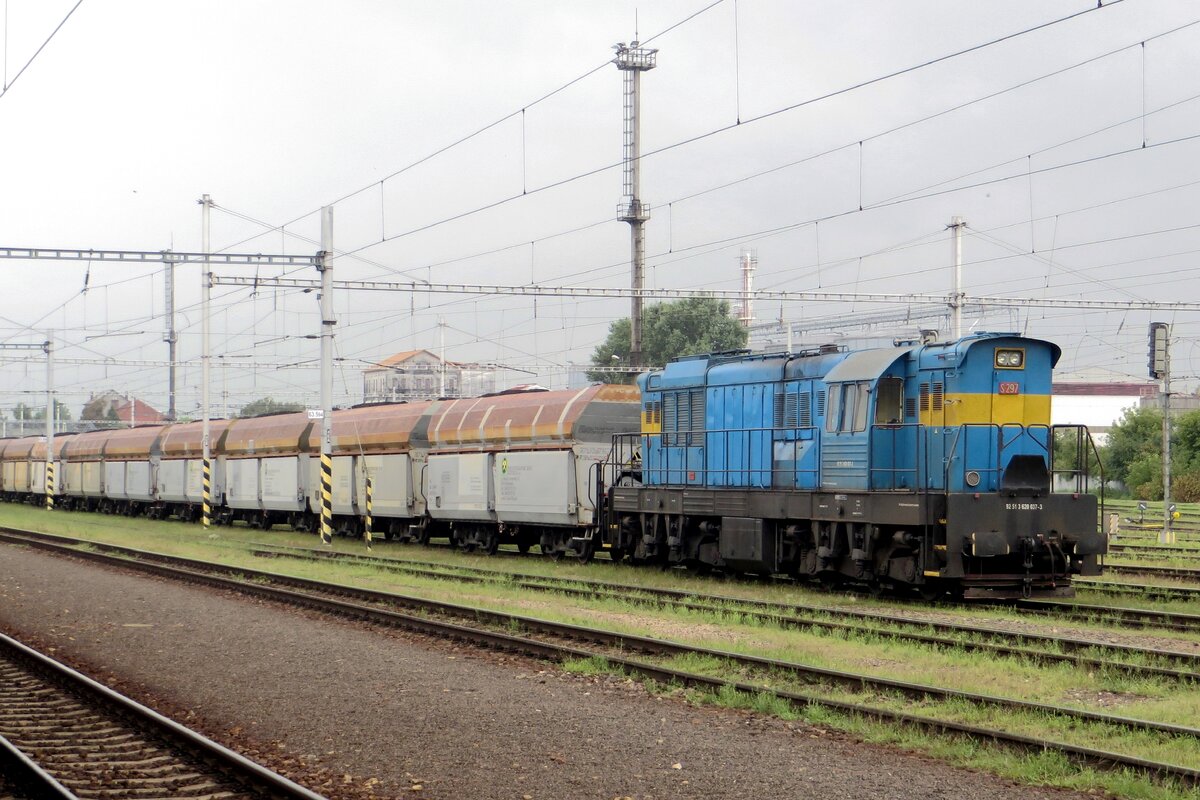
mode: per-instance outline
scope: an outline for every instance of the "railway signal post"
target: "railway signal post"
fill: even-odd
[[[1172,527],[1172,512],[1176,509],[1171,502],[1171,472],[1170,433],[1171,427],[1170,356],[1169,349],[1170,325],[1162,322],[1152,322],[1149,329],[1149,377],[1161,380],[1162,412],[1162,474],[1164,515],[1163,528],[1159,537],[1159,543],[1169,544],[1174,542],[1175,536]]]

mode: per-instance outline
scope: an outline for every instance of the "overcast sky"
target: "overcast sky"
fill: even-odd
[[[622,76],[609,61],[613,43],[654,37],[659,66],[643,77],[643,198],[654,210],[647,226],[648,284],[660,288],[737,288],[741,249],[757,250],[759,287],[795,290],[945,293],[950,281],[947,223],[956,213],[968,220],[963,286],[967,292],[1032,298],[1200,301],[1200,138],[1200,82],[1200,23],[1200,7],[1183,0],[1126,0],[1029,33],[1031,28],[1095,7],[1095,0],[986,3],[869,1],[828,3],[763,0],[611,2],[382,2],[85,0],[16,82],[14,77],[75,4],[75,0],[5,0],[4,94],[0,98],[0,246],[197,251],[201,246],[200,195],[213,196],[212,247],[232,252],[313,254],[320,206],[336,201],[335,226],[336,278],[627,287],[629,230],[614,218],[621,191]],[[510,364],[512,378],[562,386],[568,362],[584,362],[629,301],[345,293],[337,295],[337,402],[361,400],[361,367],[402,349],[439,348],[438,318],[444,318],[447,359]],[[166,368],[103,366],[104,358],[163,361],[163,282],[157,266],[0,261],[0,342],[34,342],[52,329],[61,361],[55,382],[75,416],[90,392],[112,388],[166,407]],[[235,408],[260,395],[317,403],[316,294],[220,287],[214,290],[215,391]],[[1145,327],[1152,318],[1175,322],[1174,368],[1187,386],[1200,374],[1199,314],[1028,308],[967,318],[976,329],[1013,329],[1058,342],[1065,349],[1060,372],[1108,380],[1145,379]],[[193,411],[199,402],[199,270],[179,269],[180,411]],[[924,310],[925,305],[757,303],[758,319],[813,319]],[[44,369],[37,363],[0,366],[0,407],[40,400]],[[816,102],[811,100],[1011,34],[1011,39]],[[414,163],[499,120],[489,130],[414,167]]]

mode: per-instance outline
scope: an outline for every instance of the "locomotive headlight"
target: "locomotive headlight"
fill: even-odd
[[[1018,369],[1023,366],[1023,360],[1024,352],[1021,350],[997,349],[995,357],[995,363],[998,368]]]

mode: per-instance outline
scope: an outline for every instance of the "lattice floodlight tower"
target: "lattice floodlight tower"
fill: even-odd
[[[642,362],[642,319],[644,302],[640,292],[644,287],[644,271],[645,249],[644,224],[650,217],[649,207],[640,200],[640,74],[656,67],[656,49],[640,47],[636,40],[627,45],[623,42],[613,46],[617,56],[612,61],[624,74],[623,191],[621,202],[618,207],[618,219],[629,224],[631,233],[631,265],[633,296],[631,302],[631,318],[630,367],[639,367]]]

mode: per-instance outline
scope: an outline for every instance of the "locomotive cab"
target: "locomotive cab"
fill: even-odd
[[[967,597],[1009,596],[1015,590],[1023,594],[1067,594],[1070,574],[1098,574],[1098,556],[1106,551],[1105,539],[1097,530],[1097,498],[1076,487],[1074,492],[1053,492],[1055,430],[1050,419],[1051,374],[1061,350],[1051,343],[1002,334],[983,334],[951,344],[928,347],[919,360],[918,387],[928,449],[936,458],[926,462],[926,479],[930,488],[946,489],[945,541],[925,569],[930,578],[961,580]]]

